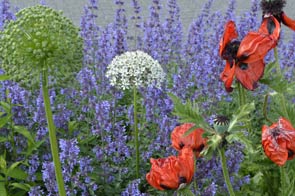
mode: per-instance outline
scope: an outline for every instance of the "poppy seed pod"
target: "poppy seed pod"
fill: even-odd
[[[273,124],[269,127],[265,125],[262,128],[262,143],[264,151],[267,157],[273,161],[277,165],[281,166],[285,164],[287,160],[292,160],[295,156],[295,129],[288,120],[284,118],[280,118],[277,123]]]
[[[15,21],[11,21],[5,25],[4,29],[0,34],[0,49],[1,67],[11,79],[26,87],[39,86],[40,82],[40,74],[42,71],[46,71],[50,77],[49,85],[55,85],[56,82],[60,86],[65,85],[70,82],[69,80],[74,79],[73,74],[76,74],[82,68],[82,59],[83,55],[82,46],[83,44],[82,39],[79,35],[79,31],[70,20],[65,17],[59,12],[45,6],[38,5],[38,6],[29,7],[17,12]]]

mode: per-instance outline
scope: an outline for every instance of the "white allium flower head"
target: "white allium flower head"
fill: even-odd
[[[123,90],[133,88],[134,86],[138,88],[139,87],[154,86],[160,88],[161,83],[165,80],[165,74],[159,62],[146,53],[141,51],[129,51],[113,58],[112,62],[108,65],[106,75],[109,79],[112,86],[115,86]]]

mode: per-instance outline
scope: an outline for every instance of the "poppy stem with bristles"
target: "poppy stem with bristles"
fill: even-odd
[[[230,196],[235,196],[235,194],[233,188],[231,184],[228,170],[227,165],[225,153],[225,151],[223,147],[219,148],[218,151],[220,156],[222,167],[222,169],[224,177],[225,182],[227,186],[228,191]]]
[[[136,177],[138,180],[139,176],[139,137],[138,128],[137,111],[137,88],[134,84],[133,91],[133,101],[134,123],[134,133],[135,141],[136,157]]]

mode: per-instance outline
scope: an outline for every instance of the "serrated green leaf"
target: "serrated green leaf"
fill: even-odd
[[[226,140],[230,143],[234,142],[232,141],[237,141],[245,145],[245,147],[249,153],[253,153],[254,152],[252,144],[253,143],[249,140],[247,138],[244,134],[243,132],[235,132],[231,134],[226,137]]]
[[[278,61],[275,61],[271,62],[265,66],[264,74],[263,79],[265,78],[269,78],[269,76],[270,76],[272,71],[273,71],[274,68],[278,66],[277,63],[278,65]]]
[[[239,107],[238,109],[233,115],[232,119],[230,121],[228,129],[228,132],[232,132],[236,130],[240,130],[242,125],[243,127],[244,125],[242,124],[249,122],[250,120],[249,114],[253,111],[254,111],[255,107],[254,102],[250,103],[248,103],[244,105]]]
[[[195,127],[201,128],[205,130],[207,130],[211,129],[207,122],[206,123],[199,110],[197,104],[193,103],[190,101],[188,100],[184,105],[182,102],[178,97],[173,94],[169,93],[169,95],[174,105],[174,112],[173,110],[174,115],[178,116],[181,123],[193,123],[197,126]]]

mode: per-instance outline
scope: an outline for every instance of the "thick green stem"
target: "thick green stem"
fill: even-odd
[[[59,160],[58,146],[57,141],[55,128],[53,120],[52,111],[51,111],[49,95],[47,86],[48,84],[48,78],[46,70],[42,71],[42,90],[46,115],[46,117],[48,125],[49,136],[50,142],[51,152],[53,159],[57,184],[58,188],[59,196],[66,196],[65,188],[63,179],[62,174],[60,159]]]
[[[139,178],[139,137],[138,128],[137,111],[137,89],[134,85],[133,92],[133,98],[134,98],[133,102],[134,108],[133,107],[134,111],[134,134],[135,140],[136,156],[136,178]]]
[[[218,149],[221,161],[222,167],[222,169],[224,177],[228,190],[230,196],[235,196],[235,194],[232,186],[230,180],[229,174],[228,172],[226,160],[224,148],[220,148]]]
[[[286,182],[286,172],[284,166],[281,166],[280,169],[280,184],[281,182],[280,187],[281,185],[280,190],[283,192],[285,190],[286,190],[287,187]],[[285,193],[281,193],[283,194]]]
[[[277,73],[281,76],[282,76],[282,72],[281,69],[279,62],[278,53],[277,47],[275,47],[274,50],[274,55],[277,67],[276,68]]]
[[[263,108],[263,113],[264,117],[268,122],[273,123],[267,116],[267,106],[269,94],[266,94],[264,99]]]
[[[246,102],[245,93],[244,89],[240,83],[238,83],[238,88],[239,102],[240,106],[244,105]]]

